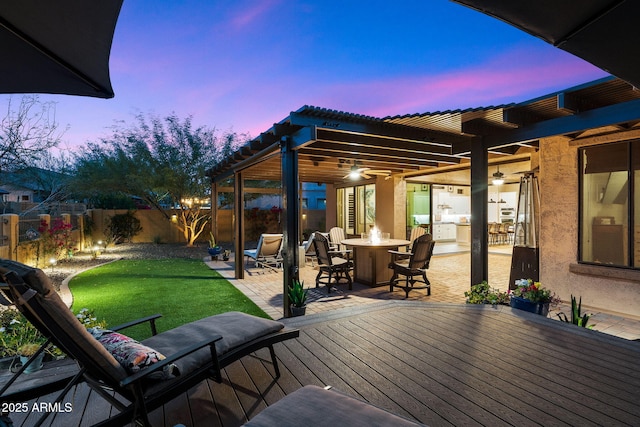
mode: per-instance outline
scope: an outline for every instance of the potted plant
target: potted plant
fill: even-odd
[[[228,261],[229,260],[231,251],[229,250],[224,250],[223,253],[223,259],[224,261]]]
[[[222,252],[222,248],[218,245],[216,243],[215,238],[212,232],[208,233],[210,234],[208,252],[211,257],[212,260],[217,260],[218,255]]]
[[[467,304],[486,304],[499,305],[497,304],[509,305],[509,294],[490,287],[487,281],[480,282],[482,283],[471,286],[471,290],[464,292]]]
[[[549,311],[549,305],[553,298],[550,291],[547,289],[543,288],[540,282],[535,282],[531,279],[520,279],[515,281],[516,288],[510,292],[510,307],[526,311],[545,316],[547,316]]]
[[[290,306],[291,315],[295,317],[304,315],[306,312],[307,289],[304,289],[304,283],[294,279],[288,289],[288,294]]]
[[[41,344],[35,343],[28,343],[23,345],[18,348],[17,353],[20,359],[21,364],[24,366],[31,357],[34,356],[41,346]],[[28,374],[37,371],[41,369],[43,365],[43,359],[45,354],[43,350],[38,355],[24,371],[25,374]]]

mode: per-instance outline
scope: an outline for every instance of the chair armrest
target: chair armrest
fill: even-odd
[[[349,254],[353,252],[353,250],[332,250],[328,251],[328,254]]]
[[[405,251],[389,250],[388,252],[393,255],[398,255],[409,256],[413,254],[410,252]]]
[[[155,320],[163,316],[160,314],[155,314],[149,316],[118,325],[110,329],[114,331],[119,331],[142,323],[149,322],[151,327],[152,335],[156,335],[157,331],[155,323]]]
[[[119,383],[123,387],[140,380],[174,362],[198,350],[207,346],[212,347],[212,353],[217,359],[217,352],[215,348],[215,342],[221,340],[223,336],[217,335],[212,337],[184,349],[167,357],[163,360],[150,366],[145,367],[138,372],[124,379]]]

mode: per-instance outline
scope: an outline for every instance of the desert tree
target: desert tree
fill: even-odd
[[[0,171],[5,172],[31,166],[48,154],[50,149],[59,145],[66,128],[61,129],[56,119],[56,110],[54,102],[42,102],[37,95],[24,95],[17,104],[14,97],[7,97],[6,112],[0,122]]]
[[[206,172],[219,157],[219,151],[240,138],[237,134],[229,132],[219,138],[215,129],[193,126],[191,116],[181,120],[174,113],[162,119],[156,116],[137,114],[133,124],[119,123],[114,126],[112,135],[98,142],[90,143],[83,147],[75,160],[74,187],[91,197],[101,192],[118,193],[141,197],[149,205],[160,210],[168,221],[172,219],[166,208],[176,209],[178,220],[176,225],[182,233],[187,244],[192,245],[205,229],[211,217],[210,200],[211,185]]]

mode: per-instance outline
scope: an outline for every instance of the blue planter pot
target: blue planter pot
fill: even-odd
[[[549,303],[539,303],[533,302],[527,299],[519,297],[511,296],[510,301],[510,307],[533,313],[545,316],[546,317],[549,311]]]
[[[209,255],[213,257],[216,256],[218,256],[221,252],[222,254],[222,247],[218,246],[214,246],[216,247],[209,247],[208,250]]]

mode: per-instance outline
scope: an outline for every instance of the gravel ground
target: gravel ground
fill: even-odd
[[[53,268],[47,267],[43,269],[53,282],[54,286],[58,289],[64,279],[71,275],[87,269],[96,266],[115,260],[124,259],[150,259],[183,258],[202,259],[207,256],[206,244],[198,246],[189,247],[182,243],[174,244],[134,243],[132,244],[127,243],[108,247],[106,251],[102,252],[98,257],[94,259],[89,252],[75,254],[71,259],[59,261]]]

